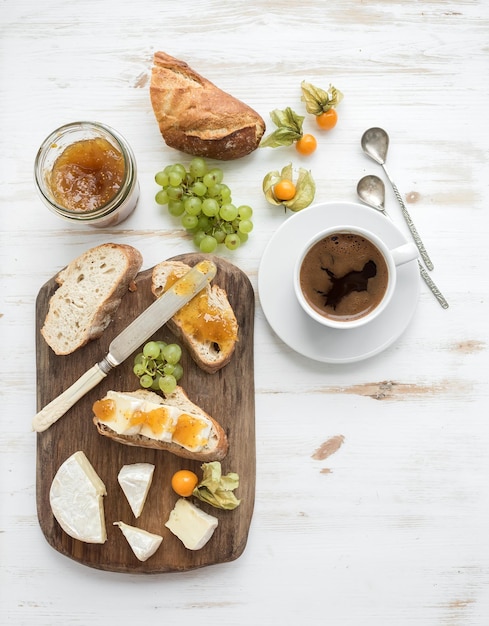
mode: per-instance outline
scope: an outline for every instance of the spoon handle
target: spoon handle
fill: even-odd
[[[418,259],[418,262],[420,273],[425,282],[442,307],[442,308],[447,309],[449,305],[447,301],[438,288],[425,269]]]
[[[390,182],[401,208],[405,220],[410,230],[416,245],[428,269],[433,271],[433,264],[418,233],[413,221],[405,205],[401,195],[396,185],[390,176],[384,164],[382,164],[385,173]]]

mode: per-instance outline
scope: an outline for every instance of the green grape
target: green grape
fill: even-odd
[[[221,188],[220,193],[223,202],[230,202],[231,200],[231,191],[229,187],[225,184],[221,184]]]
[[[214,186],[222,182],[223,178],[223,171],[219,168],[213,168],[207,172],[203,178],[204,184],[209,188]]]
[[[167,344],[166,342],[159,340],[155,343],[157,343],[160,349],[160,356],[163,349],[164,349]]]
[[[194,229],[198,226],[199,220],[197,216],[196,215],[192,215],[187,213],[182,216],[181,221],[182,224],[185,229],[190,230]]]
[[[186,177],[187,173],[186,169],[184,165],[180,163],[176,163],[171,166],[170,172],[173,172],[179,174],[182,180],[183,181]]]
[[[231,250],[235,250],[240,246],[241,242],[240,237],[236,234],[228,234],[225,239],[224,243],[227,249]]]
[[[174,200],[178,200],[182,199],[183,193],[183,188],[180,186],[173,186],[175,187],[169,186],[166,191],[169,198],[169,199]]]
[[[145,372],[145,366],[141,363],[136,363],[133,367],[133,371],[135,375],[139,377],[142,376]]]
[[[228,222],[232,222],[237,217],[238,211],[237,207],[231,203],[226,203],[221,206],[219,214],[222,219]]]
[[[207,171],[207,167],[206,163],[204,159],[200,157],[196,157],[191,160],[189,167],[189,171],[191,175],[195,178],[199,178],[204,176]]]
[[[159,356],[160,352],[160,348],[157,342],[155,341],[151,341],[147,343],[146,343],[143,348],[143,355],[148,358],[155,359]]]
[[[183,202],[179,200],[170,200],[168,203],[168,212],[173,216],[178,217],[182,215],[183,215],[184,211],[185,211]]]
[[[219,229],[214,229],[213,234],[213,235],[216,240],[218,244],[223,243],[226,236],[226,234],[222,229],[218,228]]]
[[[214,236],[210,235],[206,235],[202,240],[200,243],[199,247],[202,253],[209,253],[213,252],[216,248],[218,243]]]
[[[174,367],[172,374],[175,378],[177,382],[182,378],[183,374],[183,367],[180,363],[176,363]]]
[[[238,228],[240,233],[249,234],[253,229],[253,225],[252,221],[248,219],[245,219],[240,221]]]
[[[169,182],[169,178],[167,172],[163,171],[159,171],[155,176],[155,182],[162,187],[164,187],[168,186]]]
[[[145,358],[142,352],[139,352],[134,358],[134,365],[143,363],[145,362]]]
[[[194,244],[196,247],[200,247],[200,243],[202,240],[206,235],[205,231],[199,230],[194,234],[193,239]]]
[[[190,215],[196,216],[200,215],[202,208],[202,201],[198,198],[194,196],[189,196],[191,197],[186,198],[185,203],[184,201],[185,211]]]
[[[162,354],[168,363],[175,364],[179,362],[182,354],[181,347],[177,344],[173,343],[167,345],[163,350]]]
[[[158,192],[157,192],[155,196],[155,200],[157,204],[164,205],[168,203],[169,199],[169,197],[167,191],[162,189]]]
[[[219,203],[213,198],[206,198],[202,203],[202,211],[206,216],[211,217],[217,216],[219,213]]]
[[[196,196],[201,197],[205,196],[207,192],[207,188],[205,184],[204,183],[200,181],[196,181],[192,186],[191,188],[191,192],[196,195]]]
[[[247,233],[244,233],[240,231],[239,231],[236,233],[241,243],[245,243],[248,240],[249,236]]]
[[[207,196],[211,198],[219,198],[221,193],[221,189],[222,185],[220,183],[216,183],[213,187],[208,187],[207,194]]]
[[[150,388],[153,382],[153,377],[148,374],[144,374],[140,377],[139,382],[140,380],[140,385],[144,388]]]
[[[161,375],[156,375],[154,379],[153,378],[152,383],[150,387],[152,390],[156,391],[160,390],[160,383]]]
[[[171,374],[172,374],[173,376],[176,365],[177,364],[174,364],[166,362],[163,366],[162,369],[163,373],[168,375]]]
[[[201,230],[205,232],[207,232],[211,225],[211,223],[208,217],[204,215],[200,215],[199,218],[198,222],[198,226],[199,230]]]
[[[177,381],[173,375],[164,375],[159,380],[159,387],[161,391],[165,394],[171,394],[175,389],[177,385]]]
[[[181,173],[172,170],[169,175],[168,177],[169,181],[169,185],[173,187],[178,187],[182,184],[183,178],[180,174]]]
[[[252,217],[253,213],[253,211],[251,207],[247,205],[242,205],[238,207],[238,216],[243,220],[248,220]]]

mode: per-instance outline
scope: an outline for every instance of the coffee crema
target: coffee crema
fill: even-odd
[[[301,265],[299,277],[300,287],[305,298],[311,307],[321,315],[333,320],[346,321],[358,319],[368,314],[378,306],[386,293],[388,282],[388,268],[382,252],[368,239],[359,234],[344,232],[336,232],[328,235],[314,244],[305,255]]]

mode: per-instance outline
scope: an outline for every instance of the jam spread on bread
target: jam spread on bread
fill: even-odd
[[[221,308],[212,305],[205,291],[202,291],[174,315],[174,319],[179,322],[185,333],[193,336],[196,340],[201,342],[208,341],[220,345],[230,342],[236,341],[238,330],[236,321],[233,315],[226,315]],[[176,274],[171,274],[168,278],[165,286],[165,290],[169,289],[179,278]]]

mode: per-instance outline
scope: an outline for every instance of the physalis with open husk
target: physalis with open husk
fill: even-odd
[[[280,171],[272,171],[267,174],[263,181],[262,187],[266,198],[269,203],[277,206],[283,206],[294,212],[300,211],[310,205],[314,199],[316,188],[315,182],[310,171],[303,168],[299,168],[296,181],[293,180],[293,171],[292,164],[289,164]]]

